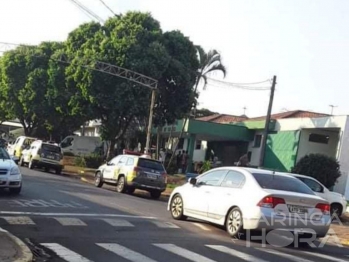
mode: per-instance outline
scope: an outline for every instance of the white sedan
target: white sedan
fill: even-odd
[[[234,167],[223,167],[213,169],[195,178],[191,178],[188,183],[175,189],[169,199],[168,208],[173,218],[179,220],[184,219],[188,216],[220,225],[225,225],[227,231],[232,237],[236,236],[244,230],[264,230],[268,232],[276,229],[291,232],[298,235],[309,234],[316,237],[325,237],[329,228],[331,219],[329,203],[315,194],[309,187],[294,177],[265,170]]]
[[[18,194],[21,192],[22,186],[22,175],[19,168],[15,162],[16,159],[17,160],[16,156],[11,158],[6,150],[2,147],[0,147],[0,189],[7,188],[10,192],[14,194]]]

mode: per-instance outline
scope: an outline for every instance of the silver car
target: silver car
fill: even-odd
[[[22,184],[22,175],[19,168],[15,162],[15,157],[11,158],[6,150],[2,147],[0,147],[0,188],[4,188],[9,189],[11,193],[15,194],[19,194],[21,192]]]

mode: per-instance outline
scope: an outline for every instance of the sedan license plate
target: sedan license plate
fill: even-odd
[[[157,175],[151,174],[147,174],[147,177],[151,179],[157,179]]]
[[[54,157],[55,156],[50,155],[47,156],[48,159],[52,159],[53,161]]]
[[[290,205],[288,205],[289,211],[289,212],[294,213],[298,213],[303,214],[307,213],[307,208],[302,206]]]

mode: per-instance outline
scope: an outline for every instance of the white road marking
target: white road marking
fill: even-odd
[[[169,222],[153,221],[151,222],[154,223],[157,227],[162,228],[179,228],[178,226],[174,224]]]
[[[191,223],[194,225],[205,231],[211,231],[211,229],[210,229],[204,225],[200,223]]]
[[[61,225],[66,226],[87,226],[82,220],[75,218],[69,218],[55,217],[54,219],[58,221]]]
[[[303,254],[311,255],[309,256],[314,256],[325,259],[329,261],[342,262],[347,261],[349,260],[345,260],[337,258],[327,255],[319,253],[304,251],[300,252]]]
[[[56,243],[41,243],[42,246],[44,246],[49,249],[56,253],[58,256],[68,262],[92,262],[92,261],[60,245]]]
[[[173,244],[152,244],[160,248],[173,253],[177,255],[185,258],[191,261],[198,262],[215,262],[215,261],[208,258],[199,254],[193,252],[177,246]]]
[[[107,219],[101,219],[110,225],[116,227],[133,227],[135,226],[126,220],[116,219],[105,218]]]
[[[281,252],[274,250],[263,248],[265,249],[257,248],[259,250],[263,252],[264,252],[278,256],[288,259],[292,261],[299,262],[313,262],[313,261],[306,259],[298,257],[300,256],[294,255],[293,255]]]
[[[125,247],[114,243],[113,244],[101,243],[97,243],[97,245],[122,257],[130,261],[135,262],[156,262],[156,261],[141,254]]]
[[[2,218],[8,222],[9,224],[14,225],[35,225],[35,224],[31,218],[23,216],[19,216],[21,217],[0,217]]]
[[[208,247],[215,250],[231,255],[236,257],[242,260],[247,261],[266,262],[266,260],[260,259],[254,256],[238,251],[234,249],[229,248],[224,246],[218,245],[205,245]]]
[[[80,213],[51,213],[31,212],[26,212],[8,211],[0,211],[0,215],[23,215],[42,216],[72,216],[91,217],[113,217],[128,218],[143,219],[147,219],[151,220],[153,219],[157,219],[156,217],[144,216],[127,215],[113,214],[108,214]]]

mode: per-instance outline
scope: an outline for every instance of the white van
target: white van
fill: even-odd
[[[76,136],[68,136],[64,138],[60,144],[61,147],[64,154],[65,153],[69,152],[75,155],[86,155],[94,153],[103,155],[105,152],[105,145],[102,141],[100,137],[77,136]]]

